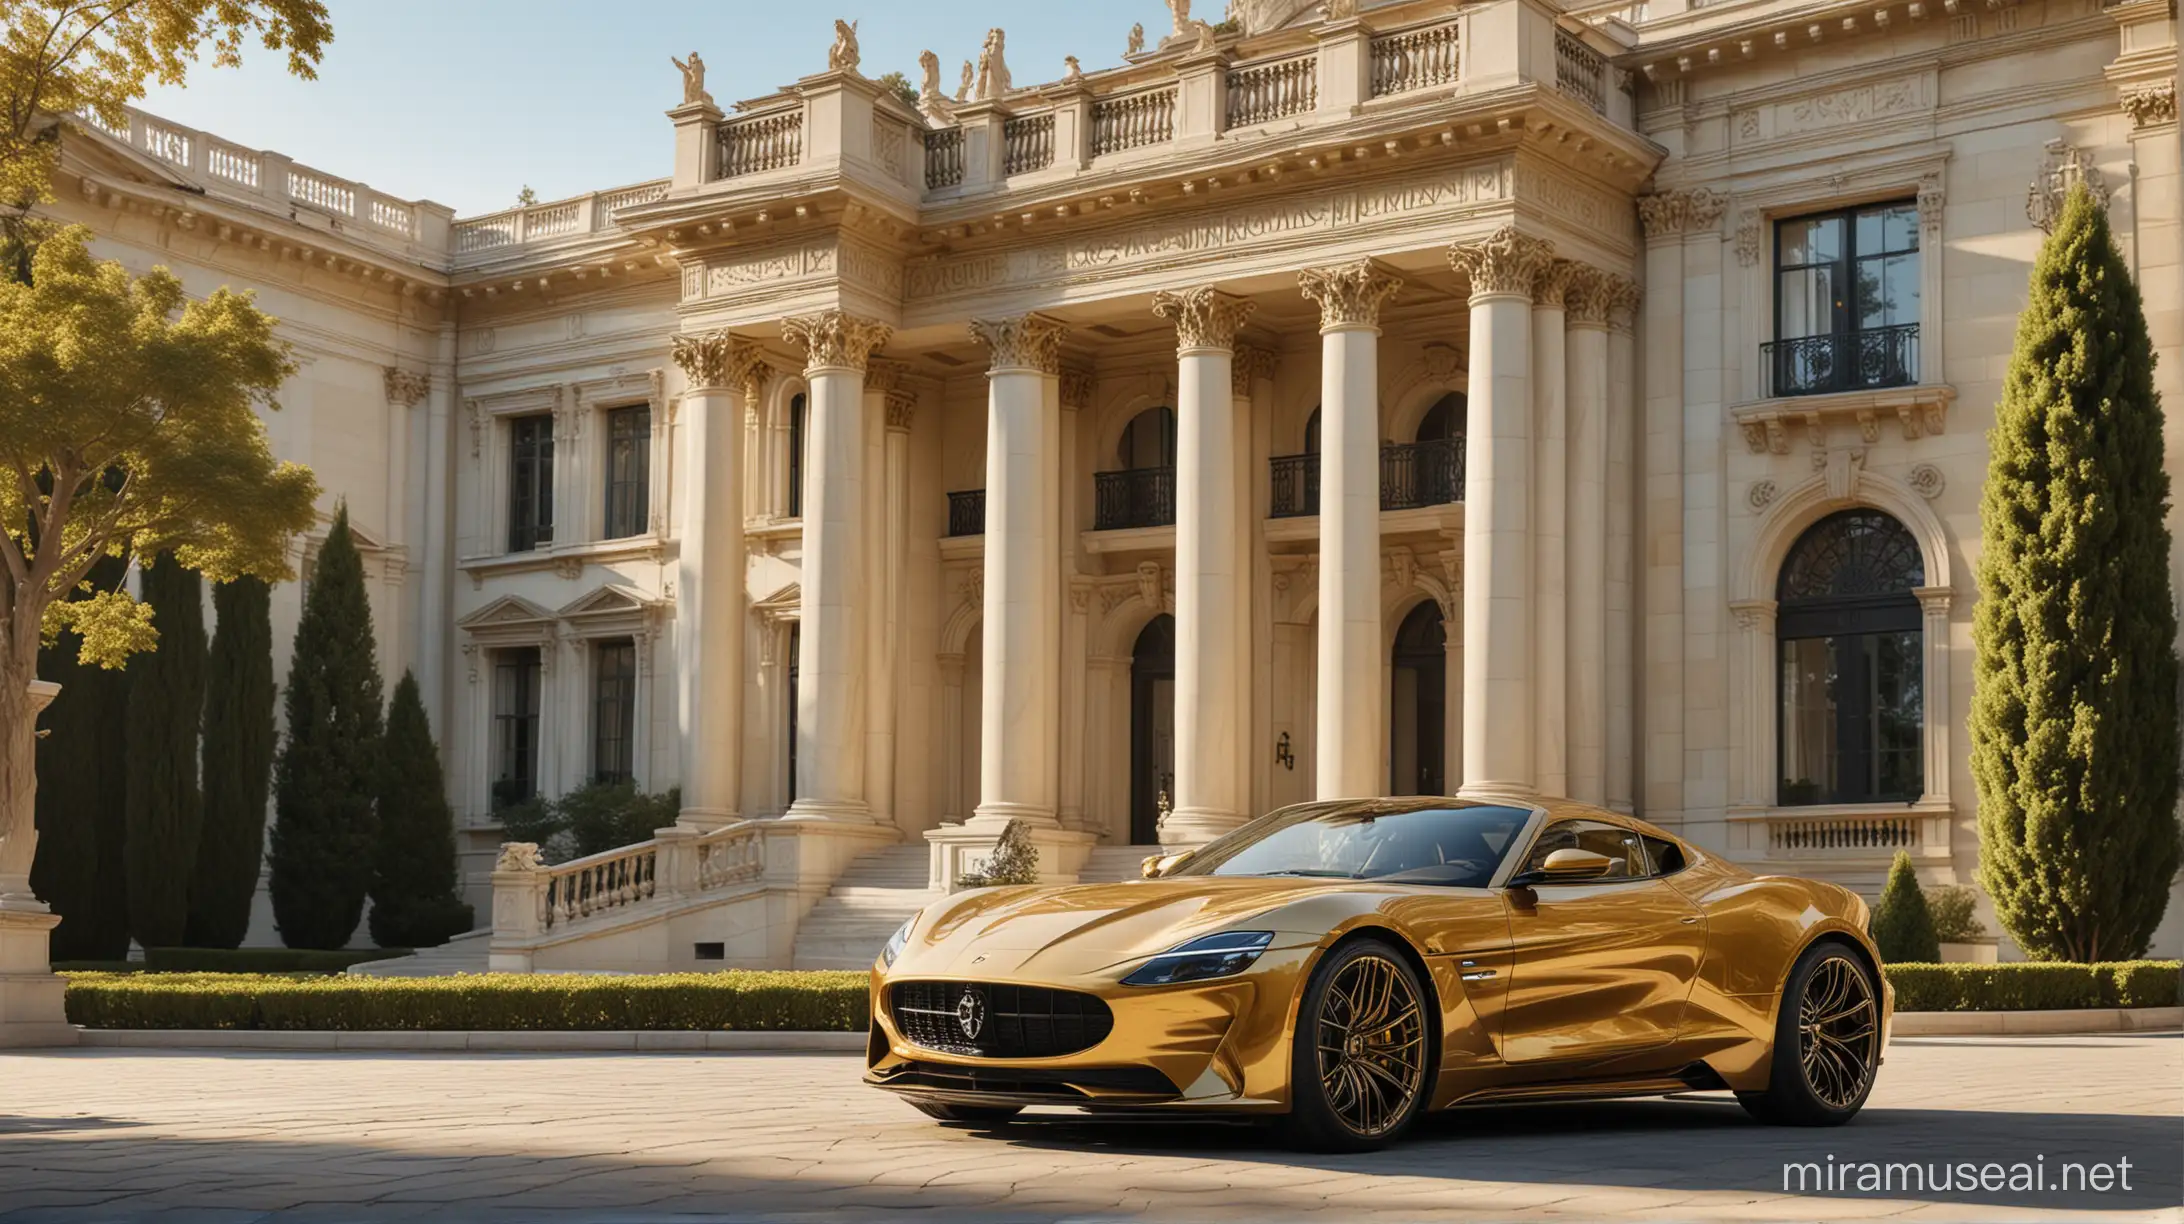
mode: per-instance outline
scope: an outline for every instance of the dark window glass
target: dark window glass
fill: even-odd
[[[1120,444],[1120,458],[1124,469],[1136,470],[1174,466],[1176,459],[1176,414],[1172,408],[1160,407],[1142,411],[1125,427]]]
[[[798,713],[800,678],[800,626],[791,625],[787,653],[786,682],[787,725],[786,732],[788,797],[793,802],[797,795],[797,761]]]
[[[807,397],[799,392],[790,400],[789,441],[788,502],[787,513],[790,518],[801,518],[803,510],[803,479],[808,407]]]
[[[1118,448],[1122,469],[1095,473],[1095,531],[1174,524],[1175,520],[1176,413],[1170,407],[1155,407],[1139,412],[1125,427]]]
[[[1917,380],[1918,327],[1921,320],[1918,216],[1915,202],[1903,201],[1778,222],[1775,341],[1766,348],[1775,395],[1793,395],[1908,384]]]
[[[553,475],[554,455],[553,418],[547,414],[514,418],[510,423],[511,439],[510,520],[509,551],[522,553],[553,542]]]
[[[523,802],[537,794],[537,755],[540,708],[541,651],[535,647],[497,651],[493,663],[493,703],[495,774],[491,799],[495,809]]]
[[[1917,800],[1923,792],[1923,625],[1914,589],[1923,584],[1923,563],[1916,541],[1898,520],[1882,512],[1861,509],[1840,512],[1816,523],[1793,546],[1779,576],[1777,624],[1779,675],[1778,802],[1787,805]]]
[[[608,784],[630,781],[634,776],[634,742],[636,670],[636,648],[634,642],[625,640],[600,643],[595,647],[593,716],[594,736],[594,781]]]
[[[1540,870],[1549,854],[1562,849],[1577,849],[1600,854],[1609,858],[1612,865],[1603,878],[1615,879],[1641,877],[1651,874],[1642,836],[1633,830],[1599,821],[1566,820],[1555,822],[1542,831],[1519,871]]]
[[[1682,870],[1687,865],[1684,853],[1676,843],[1662,838],[1641,835],[1653,873],[1657,875],[1668,875]]]
[[[1321,409],[1316,407],[1309,416],[1306,426],[1303,451],[1307,454],[1319,454],[1322,449],[1322,434]]]
[[[1432,406],[1421,421],[1416,438],[1419,442],[1444,441],[1464,435],[1466,427],[1466,399],[1463,394],[1451,392],[1445,395]]]
[[[643,405],[612,410],[607,415],[608,448],[605,496],[605,538],[616,539],[639,535],[647,531],[649,515],[649,470],[651,422],[650,407]]]
[[[1493,805],[1441,804],[1407,809],[1398,800],[1301,804],[1278,810],[1208,844],[1176,871],[1176,875],[1287,876],[1385,880],[1464,887],[1485,887],[1531,814],[1524,808]]]

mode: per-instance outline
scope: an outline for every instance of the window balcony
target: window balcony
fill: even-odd
[[[1381,449],[1381,510],[1403,510],[1461,502],[1465,485],[1466,440],[1458,437],[1407,443],[1386,444]],[[1320,512],[1320,454],[1310,453],[1271,459],[1272,494],[1269,517],[1277,518],[1314,516]]]
[[[1774,397],[1787,397],[1906,386],[1917,382],[1919,370],[1919,324],[1913,323],[1848,332],[1774,341],[1761,345],[1761,357]]]
[[[1174,525],[1176,519],[1176,471],[1172,465],[1095,473],[1094,531]]]
[[[949,507],[947,538],[982,536],[985,530],[986,495],[984,489],[949,492]]]

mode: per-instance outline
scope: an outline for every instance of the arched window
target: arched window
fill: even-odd
[[[1119,446],[1121,465],[1126,470],[1139,470],[1174,466],[1176,458],[1176,412],[1170,407],[1156,407],[1139,412],[1124,429]]]
[[[1177,417],[1174,408],[1162,406],[1142,410],[1125,426],[1118,444],[1119,470],[1095,473],[1095,530],[1103,530],[1168,525],[1175,522],[1175,468],[1177,449]]]
[[[1461,392],[1449,392],[1436,401],[1421,420],[1416,436],[1417,442],[1439,442],[1462,436],[1466,429],[1467,399]]]
[[[1320,454],[1322,447],[1321,418],[1321,409],[1315,406],[1308,419],[1305,431],[1303,452],[1307,454]]]
[[[1832,514],[1807,529],[1792,546],[1779,574],[1777,594],[1777,646],[1779,665],[1779,802],[1786,805],[1917,801],[1924,791],[1922,610],[1914,591],[1924,583],[1924,566],[1917,541],[1900,521],[1878,510],[1856,509]]]

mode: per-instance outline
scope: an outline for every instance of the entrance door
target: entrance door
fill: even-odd
[[[1174,620],[1164,613],[1154,618],[1140,633],[1133,651],[1131,722],[1131,843],[1146,846],[1158,842],[1158,819],[1172,801],[1174,781]]]
[[[1446,636],[1443,615],[1437,602],[1429,598],[1412,610],[1399,627],[1392,652],[1391,699],[1391,795],[1438,795],[1448,793],[1446,774]]]

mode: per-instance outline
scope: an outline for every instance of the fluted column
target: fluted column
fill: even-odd
[[[1154,313],[1175,323],[1178,337],[1178,400],[1176,553],[1175,804],[1159,830],[1162,844],[1196,844],[1220,835],[1244,821],[1244,796],[1240,791],[1238,703],[1248,639],[1239,640],[1236,629],[1246,557],[1235,545],[1241,514],[1236,458],[1240,432],[1231,379],[1236,332],[1256,307],[1250,301],[1206,287],[1155,294]]]
[[[1568,556],[1569,430],[1566,367],[1567,352],[1565,294],[1578,265],[1558,258],[1544,266],[1534,284],[1531,324],[1531,386],[1535,440],[1532,498],[1535,711],[1534,776],[1536,788],[1549,795],[1568,794]]]
[[[1530,484],[1534,458],[1531,387],[1531,291],[1552,256],[1552,244],[1505,226],[1483,241],[1453,248],[1450,261],[1470,279],[1470,359],[1468,401],[1464,592],[1465,674],[1463,712],[1464,794],[1536,792],[1532,558]]]
[[[1048,383],[1058,382],[1060,345],[1066,330],[1057,320],[1032,314],[1010,319],[973,321],[971,334],[990,349],[984,578],[980,791],[974,822],[998,825],[1012,818],[1036,825],[1056,825],[1058,773],[1053,729],[1058,726],[1059,566],[1060,538],[1056,482],[1060,448],[1058,387],[1050,398]]]
[[[866,423],[863,389],[867,360],[891,335],[889,327],[831,310],[784,320],[785,335],[806,350],[809,393],[804,482],[802,571],[800,589],[797,715],[797,794],[787,818],[865,823],[872,819],[866,793],[868,620],[876,611],[864,551],[870,544],[865,527]]]
[[[1634,317],[1640,301],[1637,283],[1626,277],[1610,277],[1606,434],[1608,454],[1606,496],[1607,506],[1606,705],[1608,710],[1605,790],[1607,803],[1618,811],[1633,812],[1636,788],[1635,745],[1636,696],[1634,685],[1635,540],[1638,521],[1636,427],[1639,409],[1636,384]]]
[[[1608,321],[1614,282],[1598,269],[1582,266],[1576,269],[1567,290],[1568,521],[1567,525],[1568,795],[1595,806],[1606,803],[1607,708],[1606,703],[1607,631]]]
[[[1383,727],[1387,718],[1380,609],[1379,450],[1377,360],[1380,309],[1399,291],[1403,281],[1366,259],[1354,263],[1300,272],[1300,288],[1320,306],[1322,319],[1321,482],[1316,733],[1316,793],[1321,799],[1378,795],[1386,789]]]
[[[673,358],[685,374],[686,390],[680,412],[685,448],[681,482],[684,497],[676,579],[676,699],[683,755],[681,824],[705,830],[739,820],[742,747],[743,673],[746,592],[741,476],[746,398],[754,402],[764,386],[766,367],[761,351],[722,330],[673,338]]]

